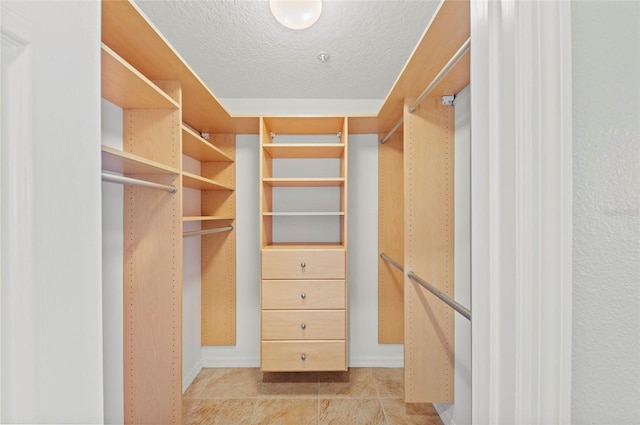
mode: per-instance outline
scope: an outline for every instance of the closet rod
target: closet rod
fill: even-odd
[[[384,260],[390,263],[398,269],[404,272],[404,267],[389,257],[385,254],[384,253],[380,253],[380,257]]]
[[[425,288],[431,292],[448,305],[467,319],[471,321],[471,311],[446,295],[433,286],[416,275],[415,275],[413,271],[409,271],[407,275],[410,279],[418,283]]]
[[[413,113],[417,107],[440,82],[455,66],[470,49],[470,38],[468,38],[442,69],[425,89],[411,105],[407,109],[409,113]],[[401,117],[391,130],[381,139],[380,143],[384,144],[399,127],[403,122],[403,117]]]
[[[172,193],[176,193],[178,189],[174,186],[170,185],[165,185],[147,181],[145,180],[136,179],[119,175],[102,172],[102,181],[114,183],[118,183],[127,185],[143,187],[160,190],[163,190]]]
[[[228,226],[226,227],[216,228],[212,229],[208,229],[196,231],[185,232],[183,233],[183,237],[187,237],[204,235],[216,233],[233,230],[233,226]]]

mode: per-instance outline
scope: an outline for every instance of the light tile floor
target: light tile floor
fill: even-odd
[[[262,373],[256,368],[226,368],[222,369],[203,369],[183,396],[183,425],[263,425],[442,425],[440,418],[431,404],[403,403],[403,370],[395,368],[352,368],[347,372],[299,373]]]

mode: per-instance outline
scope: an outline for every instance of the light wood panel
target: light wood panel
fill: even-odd
[[[315,340],[319,339],[328,340],[343,340],[345,337],[345,327],[346,323],[344,310],[262,310],[262,340]]]
[[[271,371],[338,371],[347,369],[345,354],[346,346],[346,341],[331,341],[322,340],[318,341],[265,341],[261,343],[261,360],[263,369]]]
[[[343,216],[346,214],[343,212],[264,212],[262,216]]]
[[[123,285],[124,341],[124,418],[126,424],[181,424],[182,350],[182,207],[180,191],[174,194],[142,188],[126,186],[124,190],[124,270]],[[180,110],[126,109],[124,113],[123,147],[125,151],[144,156],[152,156],[171,166],[180,167]],[[158,182],[181,187],[180,175],[157,176]],[[179,99],[179,83],[167,84],[165,90],[173,85],[173,95]],[[153,127],[154,138],[149,139],[149,127]]]
[[[273,187],[332,187],[343,186],[345,179],[343,178],[263,178],[263,183],[264,183]]]
[[[343,130],[344,117],[325,117],[321,116],[315,117],[299,117],[287,116],[285,117],[264,117],[264,121],[270,132],[277,134],[333,134],[337,134]]]
[[[454,248],[454,108],[441,105],[440,98],[427,98],[413,114],[405,113],[404,119],[405,221],[405,250],[404,261],[405,271],[411,271],[453,298]],[[421,286],[405,278],[405,295],[404,299],[405,317],[404,329],[405,377],[405,402],[454,402],[454,310],[442,302]],[[411,103],[407,100],[405,108]]]
[[[346,289],[344,280],[262,280],[261,293],[262,309],[344,309],[346,306]]]
[[[179,170],[142,157],[103,145],[101,146],[102,164],[102,170],[125,174],[179,174]]]
[[[304,144],[290,144],[278,143],[280,144],[264,143],[263,147],[267,154],[272,158],[341,158],[344,153],[344,144],[339,144],[335,143],[331,144],[324,143]]]
[[[102,97],[107,100],[122,108],[136,108],[147,109],[170,108],[178,109],[179,105],[153,83],[124,60],[108,47],[102,44],[101,53],[101,72],[102,78],[101,83]]]
[[[187,187],[200,190],[216,190],[229,191],[234,190],[230,187],[217,182],[195,174],[183,171],[183,183],[184,187]]]
[[[102,1],[102,41],[143,74],[152,80],[178,80],[182,82],[183,90],[183,121],[202,132],[215,133],[227,133],[258,134],[258,117],[237,117],[233,118],[206,86],[148,21],[132,2],[119,0]]]
[[[404,215],[403,194],[404,190],[403,155],[403,145],[402,134],[394,134],[386,143],[378,145],[378,241],[379,253],[384,253],[401,265],[404,260],[404,238],[403,233]],[[393,265],[379,257],[378,262],[378,343],[404,343],[404,273],[397,269]]]
[[[235,230],[203,236],[201,247],[201,257],[202,269],[201,286],[202,300],[201,341],[202,345],[236,345],[236,234]],[[207,161],[201,163],[201,174],[213,178],[224,187],[235,188],[236,172],[235,163],[227,160],[235,160],[236,135],[224,134],[210,135],[210,140],[224,156],[225,161]],[[234,190],[223,191],[213,190],[201,191],[201,212],[206,216],[236,217],[236,194]],[[202,225],[204,229],[235,225],[234,221],[205,220]]]
[[[182,126],[183,144],[183,153],[188,156],[198,159],[200,161],[210,161],[233,162],[233,159],[228,156],[217,147],[201,137],[200,135],[184,125]]]

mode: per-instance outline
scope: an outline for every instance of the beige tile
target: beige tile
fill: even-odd
[[[405,403],[399,399],[381,399],[382,405],[389,425],[441,425],[443,424],[437,412],[431,403]]]
[[[318,377],[317,373],[299,372],[281,372],[276,373],[263,373],[259,396],[264,397],[291,398],[317,398],[318,392]]]
[[[332,398],[330,399],[319,399],[319,425],[385,425],[387,424],[381,404],[379,399]]]
[[[183,404],[183,425],[250,425],[253,411],[256,403],[256,399],[192,399]]]
[[[404,399],[404,368],[372,368],[372,374],[379,397],[384,398],[397,398]]]
[[[351,368],[346,372],[332,372],[319,375],[319,384],[318,393],[320,397],[325,398],[339,397],[340,398],[376,398],[378,397],[372,373],[370,368]]]
[[[189,388],[183,397],[188,398],[211,399],[220,398],[235,399],[257,397],[260,391],[261,379],[261,374],[257,368],[216,368],[212,369],[203,369],[194,382]]]
[[[251,422],[252,425],[318,425],[318,402],[316,398],[310,399],[302,399],[289,398],[285,399],[257,399]]]

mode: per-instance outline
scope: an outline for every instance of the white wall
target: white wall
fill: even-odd
[[[572,2],[573,65],[574,201],[574,245],[572,422],[578,424],[640,424],[640,138],[640,2],[629,1]]]
[[[102,183],[102,297],[103,319],[104,419],[105,424],[124,424],[124,407],[123,346],[124,339],[123,330],[123,204],[123,198],[124,192],[123,185],[111,183]],[[102,144],[118,149],[122,149],[123,122],[123,113],[121,108],[103,99],[101,105],[102,120],[101,133]]]
[[[24,423],[101,423],[103,418],[102,339],[100,184],[100,5],[96,2],[67,2],[50,1],[46,2],[0,2],[2,35],[13,39],[19,50],[14,64],[25,65],[9,86],[13,90],[24,90],[20,99],[8,106],[3,92],[3,111],[8,108],[17,114],[8,116],[3,112],[3,174],[8,163],[20,168],[3,175],[3,220],[3,238],[11,231],[13,236],[3,240],[2,315],[2,421]],[[17,261],[5,262],[16,251],[6,251],[7,246],[24,255]],[[16,186],[24,190],[15,195]],[[19,140],[12,137],[21,133]]]
[[[456,95],[455,102],[455,203],[454,211],[455,217],[455,248],[454,299],[471,310],[471,280],[470,276],[471,258],[471,223],[470,219],[471,207],[471,182],[470,178],[471,166],[471,123],[470,100],[470,87],[468,86]],[[471,322],[460,315],[455,313],[455,372],[454,383],[455,391],[453,404],[434,404],[445,425],[457,424],[455,425],[471,424]]]

